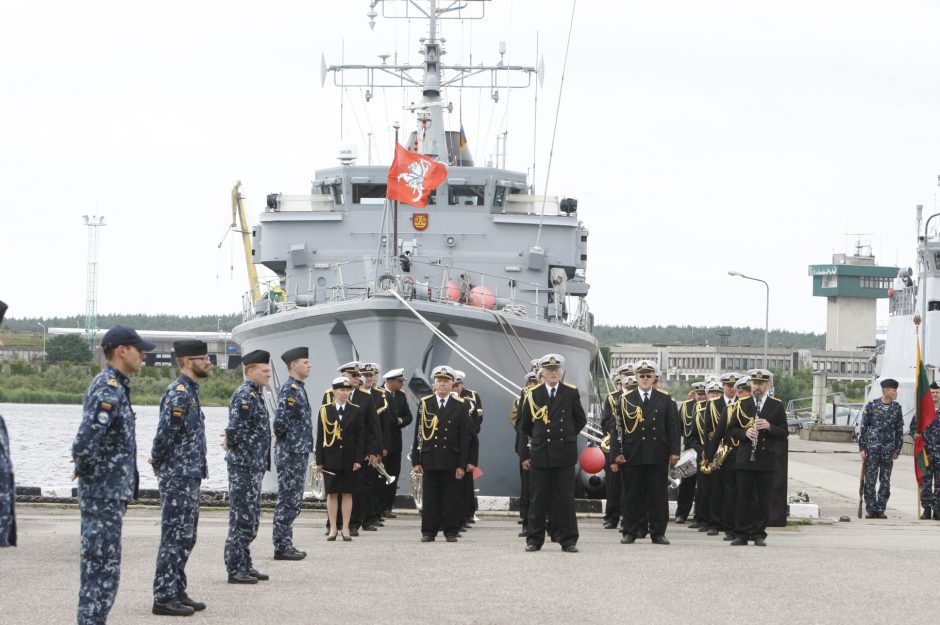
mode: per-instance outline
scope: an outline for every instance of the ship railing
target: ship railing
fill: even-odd
[[[899,289],[893,289],[893,293],[889,299],[889,316],[910,315],[914,314],[915,303],[917,292],[917,285],[912,286]]]
[[[523,318],[531,316],[536,319],[566,325],[589,332],[591,324],[587,303],[579,297],[573,314],[569,313],[566,296],[563,291],[521,280],[509,279],[510,287],[506,288],[507,277],[432,261],[410,260],[411,264],[441,270],[440,281],[418,282],[409,274],[382,274],[375,280],[346,281],[342,272],[345,266],[376,262],[377,258],[371,257],[328,264],[334,273],[333,284],[316,284],[321,275],[314,275],[328,266],[319,266],[308,269],[305,286],[301,275],[293,274],[286,292],[277,278],[262,283],[262,298],[257,302],[251,303],[250,293],[243,296],[243,320],[318,304],[365,300],[395,285],[405,298],[494,310],[503,314]],[[532,298],[520,297],[520,291],[530,293]]]

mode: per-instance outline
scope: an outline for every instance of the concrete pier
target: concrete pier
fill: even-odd
[[[525,553],[513,513],[487,513],[457,544],[420,542],[418,517],[405,512],[376,532],[364,532],[350,543],[325,541],[323,512],[304,510],[296,526],[295,544],[310,555],[301,562],[273,561],[270,512],[266,512],[252,550],[256,567],[272,577],[254,586],[228,585],[222,558],[228,511],[203,509],[200,519],[198,541],[187,568],[190,596],[208,603],[208,610],[183,619],[150,615],[152,582],[160,529],[159,512],[153,508],[131,508],[125,521],[121,586],[109,623],[135,625],[162,622],[290,625],[303,623],[344,624],[552,624],[622,622],[665,623],[815,624],[900,623],[929,619],[930,601],[937,596],[937,564],[940,560],[940,522],[915,520],[916,498],[911,458],[903,456],[895,465],[888,521],[856,519],[859,461],[852,445],[790,440],[790,493],[806,490],[825,518],[850,515],[851,523],[825,521],[770,530],[767,548],[739,547],[673,523],[666,532],[672,546],[654,546],[648,540],[621,546],[616,531],[602,529],[600,515],[581,515],[579,554],[565,554],[548,542],[540,553]],[[0,625],[74,623],[78,584],[79,519],[76,508],[28,504],[19,508],[20,547],[0,551],[0,581],[4,589],[0,610]]]

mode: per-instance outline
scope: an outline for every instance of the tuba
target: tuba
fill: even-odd
[[[412,469],[410,477],[411,477],[411,492],[416,508],[420,513],[422,511],[423,499],[423,474],[419,473]]]
[[[326,490],[323,472],[318,469],[316,464],[312,464],[310,467],[310,473],[309,482],[311,487],[311,491],[314,498],[321,501],[326,498]]]

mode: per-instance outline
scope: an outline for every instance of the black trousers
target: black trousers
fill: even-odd
[[[523,525],[527,527],[530,504],[530,472],[523,469],[520,463],[520,483],[521,483],[519,504],[520,516],[523,521]]]
[[[550,516],[552,527],[552,537],[563,547],[576,545],[579,537],[574,501],[575,474],[573,467],[560,467],[538,468],[532,467],[530,471],[529,483],[530,489],[530,506],[527,526],[528,530],[527,543],[541,547],[544,542],[546,529],[546,512]]]
[[[698,475],[697,473],[687,477],[683,478],[678,489],[677,500],[677,504],[676,517],[687,518],[691,512],[693,503],[695,498]]]
[[[611,472],[608,465],[606,468],[606,502],[604,520],[608,523],[613,523],[620,524],[622,513],[621,499],[622,501],[622,483],[621,472]]]
[[[468,521],[473,518],[477,509],[477,503],[474,488],[474,481],[472,472],[467,471],[464,477],[461,481],[463,490],[464,504],[462,515],[462,521]]]
[[[718,472],[722,482],[722,501],[721,530],[727,532],[733,532],[735,527],[736,519],[737,497],[737,473],[733,465],[733,459],[729,459]]]
[[[622,478],[624,486],[623,493],[624,519],[623,533],[638,536],[645,533],[646,529],[644,519],[648,520],[649,531],[652,536],[661,536],[665,534],[668,520],[667,475],[667,464],[659,465],[621,465]]]
[[[774,471],[755,471],[738,468],[735,472],[737,477],[737,503],[735,529],[736,536],[745,538],[766,537],[766,529],[768,517],[771,491],[773,486]]]
[[[440,527],[443,531],[445,536],[458,536],[461,516],[463,511],[462,480],[458,481],[455,476],[455,469],[425,471],[423,479],[423,497],[421,517],[421,531],[424,536],[436,536]]]
[[[722,518],[724,502],[723,497],[723,479],[719,472],[714,472],[707,477],[710,482],[709,504],[710,512],[710,519],[709,528],[718,529],[723,528],[723,518]]]
[[[384,465],[387,473],[395,477],[395,481],[391,484],[383,484],[383,490],[381,500],[381,505],[382,511],[388,511],[392,509],[397,492],[401,473],[401,466],[402,456],[400,452],[390,452],[384,459]]]

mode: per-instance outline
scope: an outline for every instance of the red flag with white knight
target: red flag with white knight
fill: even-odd
[[[426,207],[429,194],[446,179],[447,169],[445,164],[434,160],[427,156],[414,152],[410,152],[397,143],[395,157],[388,174],[386,199],[395,200],[420,208]]]

